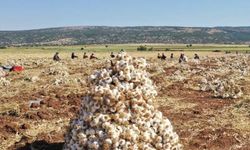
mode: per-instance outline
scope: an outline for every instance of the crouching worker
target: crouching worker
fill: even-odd
[[[173,59],[174,57],[173,53],[171,53],[170,58]]]
[[[182,53],[179,58],[179,63],[186,62],[188,61],[188,57],[186,56]]]
[[[98,59],[94,54],[93,52],[90,57],[90,59]]]
[[[76,56],[74,52],[72,52],[71,59],[74,59],[79,57],[77,56]]]
[[[110,57],[112,58],[116,57],[115,56],[113,52],[111,52]]]
[[[195,53],[194,58],[194,59],[198,59],[199,60],[200,59],[197,53],[196,55]]]
[[[166,60],[166,57],[164,53],[162,53],[161,60]]]
[[[88,58],[87,54],[85,53],[87,52],[84,52],[83,59],[84,59]]]
[[[160,54],[159,52],[157,58],[160,59],[162,58]]]
[[[57,51],[53,57],[53,60],[56,61],[60,61],[61,60],[59,56],[59,53]]]

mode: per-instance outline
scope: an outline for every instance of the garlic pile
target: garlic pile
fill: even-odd
[[[6,86],[10,85],[10,81],[3,77],[0,77],[0,86]]]
[[[53,62],[53,63],[41,73],[44,75],[51,75],[55,77],[53,79],[52,77],[52,82],[54,85],[58,85],[68,83],[69,81],[69,76],[68,69],[66,65],[60,62]]]
[[[177,134],[173,131],[173,127],[168,119],[164,117],[160,111],[156,110],[152,104],[152,101],[157,94],[152,82],[149,78],[146,69],[147,64],[144,58],[134,59],[123,52],[118,54],[116,58],[112,60],[111,66],[106,69],[102,69],[91,75],[89,80],[90,88],[89,92],[82,101],[80,113],[78,117],[70,123],[70,129],[65,138],[65,142],[64,149],[74,149],[78,150],[82,149],[103,150],[109,150],[113,149],[117,150],[121,149],[126,150],[135,150],[139,149],[152,150],[156,149],[161,150],[175,149],[177,150],[182,148]]]
[[[214,96],[214,97],[225,98],[233,98],[233,99],[241,97],[243,94],[243,93],[240,86],[236,83],[236,78],[232,78],[228,77],[226,78],[215,78],[217,79],[210,78],[209,80],[205,78],[202,78],[200,82],[199,87],[201,91],[212,91]]]
[[[50,66],[43,71],[43,74],[48,75],[53,75],[66,76],[67,78],[68,74],[69,76],[68,69],[65,64],[58,62],[53,62]]]
[[[7,59],[6,64],[10,65],[11,66],[17,65],[24,66],[26,68],[30,68],[28,69],[35,67],[33,66],[43,65],[47,64],[50,59],[46,58],[38,58],[24,57],[26,58],[18,59]]]
[[[2,77],[6,76],[6,74],[4,70],[3,71],[2,67],[0,67],[0,77]]]
[[[243,56],[224,57],[214,58],[208,58],[204,61],[208,63],[214,62],[211,66],[212,67],[203,68],[201,72],[199,71],[191,74],[192,78],[199,77],[200,79],[199,84],[198,82],[199,90],[204,91],[212,91],[214,96],[214,97],[225,98],[237,98],[242,97],[243,93],[239,84],[244,77],[248,75],[249,69],[249,56],[245,56],[241,55]]]
[[[29,76],[25,78],[26,81],[33,82],[34,83],[40,80],[41,79],[37,76],[35,76],[29,77]]]
[[[234,79],[223,79],[225,80],[219,79],[215,79],[217,80],[213,80],[209,85],[210,85],[210,88],[213,92],[215,97],[224,98],[235,98],[233,99],[241,97],[243,94],[242,90],[241,90],[240,86],[239,86],[236,84]]]

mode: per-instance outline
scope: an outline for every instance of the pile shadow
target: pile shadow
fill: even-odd
[[[56,143],[49,143],[43,140],[39,140],[41,141],[35,141],[31,143],[28,143],[24,146],[18,148],[15,150],[62,150],[64,142]]]

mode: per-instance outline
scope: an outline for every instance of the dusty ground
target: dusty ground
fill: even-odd
[[[87,90],[88,86],[86,82],[87,77],[96,69],[103,67],[107,63],[104,59],[91,61],[82,59],[74,60],[65,59],[61,62],[66,68],[56,64],[46,57],[49,55],[31,55],[19,61],[17,57],[13,58],[8,57],[8,63],[22,64],[26,70],[22,72],[9,72],[6,78],[11,83],[6,86],[0,85],[0,149],[14,149],[25,150],[33,148],[44,149],[61,149],[63,145],[64,135],[67,129],[70,119],[74,117],[79,109],[81,98]],[[195,84],[195,75],[187,74],[185,80],[173,80],[170,77],[183,66],[176,65],[178,60],[163,62],[154,58],[158,53],[149,53],[131,53],[131,55],[138,56],[146,55],[150,66],[148,70],[151,74],[151,77],[157,86],[158,94],[155,104],[164,115],[169,118],[178,134],[185,149],[210,149],[214,150],[219,149],[249,149],[250,145],[250,80],[248,75],[245,76],[238,82],[243,88],[243,97],[236,99],[222,99],[214,97],[212,91],[201,91],[189,86]],[[200,64],[189,64],[191,70],[196,70],[200,66],[205,68],[218,67],[202,59]],[[225,54],[217,54],[211,53],[210,56],[215,57],[221,57]],[[101,58],[108,57],[108,54],[98,54]],[[7,63],[6,57],[1,57],[2,63]],[[61,67],[61,72],[52,72],[56,67],[59,71]],[[40,104],[32,103],[34,101],[40,100]],[[232,57],[228,55],[225,57]]]

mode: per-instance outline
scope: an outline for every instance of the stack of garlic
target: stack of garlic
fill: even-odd
[[[213,89],[214,95],[215,97],[226,98],[231,98],[235,99],[240,97],[244,94],[243,93],[241,89],[240,86],[237,85],[233,79],[227,79],[225,80],[215,80],[213,84],[212,91]]]
[[[4,77],[0,77],[0,87],[3,86],[4,87],[10,85],[10,81],[9,81],[5,78]]]
[[[69,82],[69,74],[67,66],[63,63],[59,62],[53,62],[52,64],[42,72],[42,75],[49,75],[53,76],[53,77],[51,82],[55,85],[57,85],[64,84]]]
[[[67,66],[65,64],[58,62],[53,62],[50,66],[43,71],[43,74],[48,75],[55,75],[68,77],[69,75]]]
[[[2,67],[0,67],[0,77],[2,77],[6,76],[6,74]]]
[[[109,67],[96,72],[91,76],[89,81],[91,89],[82,102],[80,113],[77,119],[73,120],[70,125],[70,129],[65,138],[65,142],[64,149],[74,149],[78,150],[82,149],[95,150],[138,150],[142,149],[149,150],[156,150],[181,149],[182,146],[179,143],[178,135],[173,131],[173,127],[168,119],[162,116],[162,113],[154,108],[152,104],[152,101],[157,94],[152,82],[149,78],[146,72],[146,60],[142,58],[135,59],[122,52],[114,59]]]

